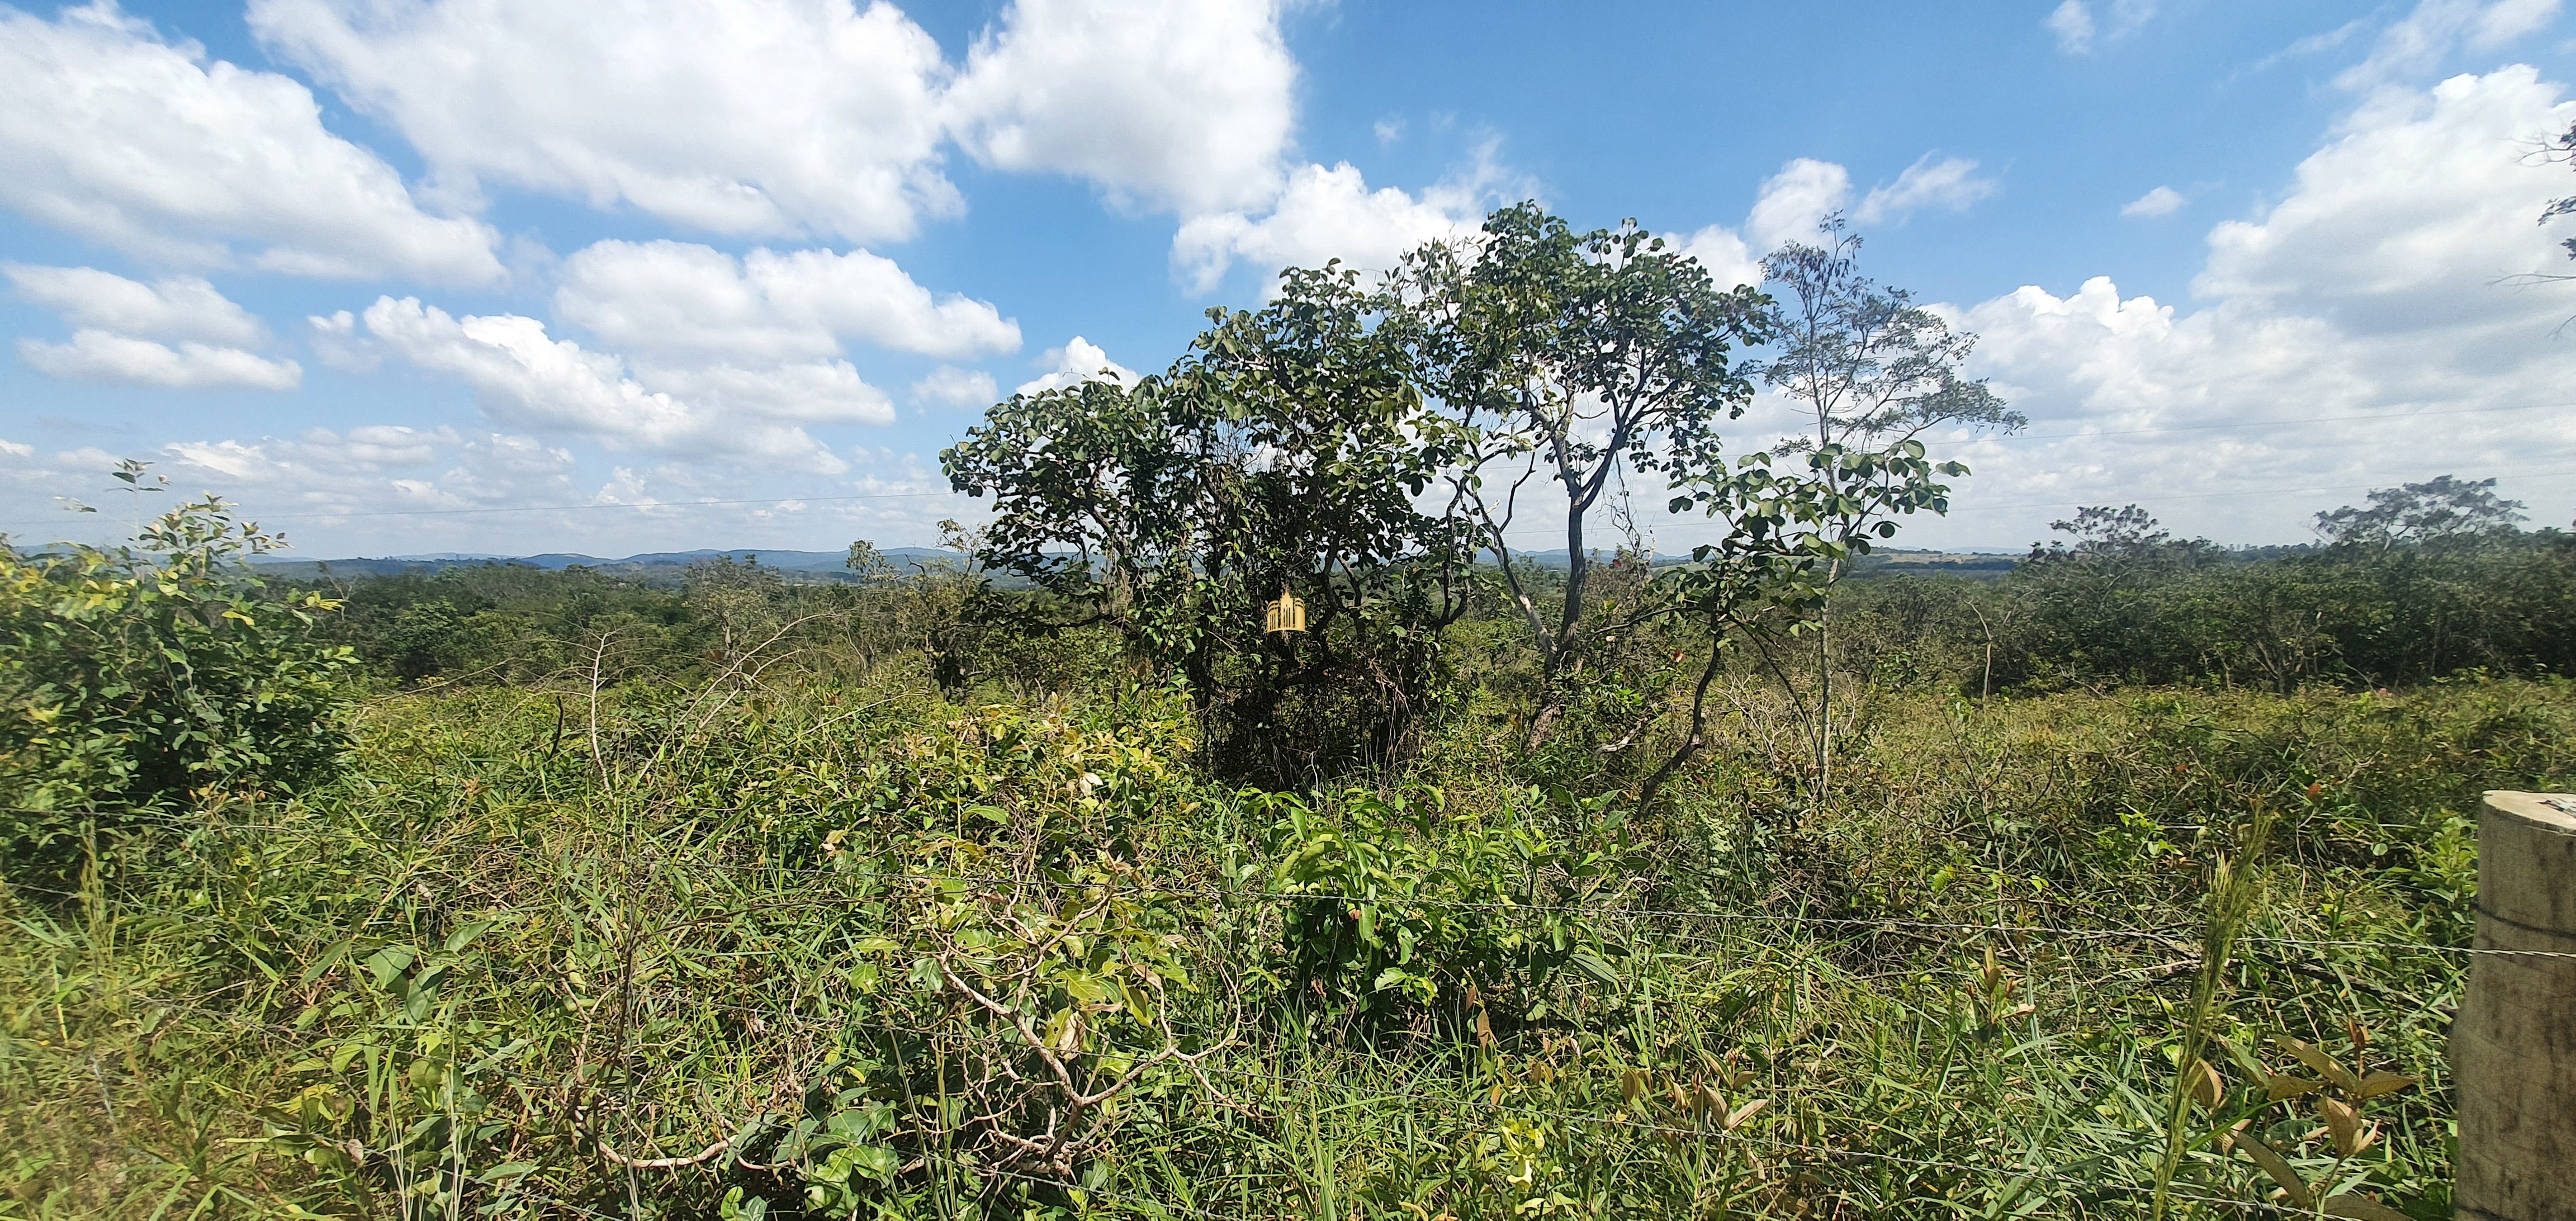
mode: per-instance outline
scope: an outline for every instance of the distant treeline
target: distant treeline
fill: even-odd
[[[2391,687],[2471,671],[2528,674],[2576,671],[2576,534],[2497,527],[2442,537],[2330,541],[2307,547],[2242,550],[2171,537],[2140,511],[2092,510],[2067,526],[2074,538],[2018,556],[1871,559],[1835,596],[1840,667],[1898,685],[1948,684],[1973,695],[2138,682],[2293,688],[2314,682]],[[521,680],[580,667],[605,635],[619,671],[688,679],[742,645],[744,630],[773,630],[799,613],[827,612],[799,631],[822,631],[868,655],[918,648],[953,676],[1041,674],[1089,660],[1071,640],[1043,643],[981,626],[976,598],[1023,599],[940,563],[881,568],[853,585],[816,586],[760,564],[714,558],[688,566],[674,582],[593,570],[481,564],[320,584],[345,602],[315,630],[354,649],[373,671],[394,682]]]
[[[2311,682],[2391,687],[2465,672],[2566,673],[2576,666],[2576,536],[2554,528],[2530,531],[2474,517],[2465,528],[2337,529],[2334,514],[2320,514],[2326,541],[2311,547],[2241,551],[2172,536],[2135,506],[2124,510],[2091,509],[2058,527],[2073,540],[2033,548],[2006,576],[1986,582],[1941,578],[1858,581],[1838,590],[1852,665],[1955,678],[1968,690],[1997,692],[2130,682],[2253,685],[2286,691]]]

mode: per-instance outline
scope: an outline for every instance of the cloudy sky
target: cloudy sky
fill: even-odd
[[[1571,6],[1376,0],[1024,0],[868,5],[844,0],[288,0],[0,8],[0,529],[19,539],[104,536],[129,514],[104,472],[119,458],[147,459],[182,492],[220,492],[320,555],[922,544],[973,504],[945,493],[935,456],[998,395],[1098,372],[1168,365],[1212,305],[1254,303],[1277,268],[1338,257],[1367,266],[1529,196],[1588,226],[1633,218],[1686,242],[1725,283],[1835,209],[1867,235],[1866,264],[1982,335],[1975,368],[2033,420],[2026,437],[1953,442],[1975,469],[1950,520],[1916,524],[1901,544],[2016,547],[2079,504],[2142,502],[2177,527],[2231,543],[2301,540],[2313,511],[2430,475],[2495,476],[2545,524],[2576,511],[2576,285],[2515,278],[2576,270],[2537,215],[2576,175],[2537,150],[2576,121],[2576,25],[2557,0],[2048,0],[1819,6],[1692,1]],[[1667,550],[1696,541],[1704,526],[1648,522]],[[1749,449],[1783,418],[1766,402],[1741,427]]]

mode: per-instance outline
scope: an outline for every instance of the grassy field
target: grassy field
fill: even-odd
[[[1192,1217],[2278,1216],[2448,1216],[2451,1102],[2442,1039],[2466,972],[2478,791],[2576,784],[2576,688],[2561,680],[2464,679],[2387,693],[2116,689],[1976,701],[1938,690],[1864,690],[1824,797],[1795,785],[1793,716],[1774,686],[1730,677],[1721,736],[1646,817],[1625,811],[1595,749],[1519,759],[1507,712],[1474,704],[1441,721],[1416,760],[1296,793],[1237,789],[1206,774],[1188,701],[1156,686],[943,690],[916,653],[862,665],[779,667],[761,680],[387,692],[362,707],[347,779],[289,800],[237,791],[91,833],[69,867],[14,882],[0,903],[0,1216]]]

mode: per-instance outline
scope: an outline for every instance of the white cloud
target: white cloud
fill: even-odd
[[[57,378],[173,389],[297,389],[303,372],[295,362],[266,359],[240,346],[259,342],[264,332],[258,321],[203,279],[176,275],[149,285],[93,268],[47,267],[8,263],[0,267],[22,297],[57,311],[78,328],[68,344],[22,339],[17,346],[22,359],[40,371]]]
[[[892,404],[886,393],[863,381],[849,361],[832,360],[752,368],[723,364],[699,367],[638,366],[637,374],[645,383],[673,394],[713,415],[747,414],[768,419],[818,424],[835,423],[884,425],[896,419]]]
[[[900,240],[964,207],[941,165],[947,140],[996,168],[1072,173],[1100,184],[1114,199],[1194,213],[1255,205],[1275,193],[1294,118],[1295,66],[1281,39],[1273,0],[1017,0],[954,69],[931,37],[893,4],[829,0],[605,0],[580,6],[485,0],[251,0],[248,22],[262,44],[400,129],[431,165],[436,189],[455,201],[478,201],[487,182],[567,195],[603,207],[622,203],[674,223],[719,234]]]
[[[2539,269],[2558,253],[2534,221],[2565,171],[2526,163],[2522,154],[2532,133],[2566,129],[2576,113],[2531,67],[2517,65],[2483,76],[2457,76],[2426,92],[2390,91],[2365,101],[2327,144],[2297,167],[2294,191],[2258,220],[2221,222],[2210,234],[2211,256],[2193,291],[2203,296],[2268,302],[2331,316],[2347,327],[2412,330],[2423,326],[2429,309],[2450,321],[2528,315],[2535,295],[2499,290],[2491,283],[2499,277]]]
[[[290,501],[311,502],[333,484],[352,492],[359,490],[352,480],[396,470],[428,465],[458,446],[461,438],[452,429],[418,430],[401,426],[358,426],[345,434],[316,428],[292,439],[186,441],[174,443],[166,449],[188,463],[237,483],[258,485],[273,492],[288,491]],[[356,499],[335,507],[356,508]]]
[[[585,4],[519,3],[512,0],[252,0],[247,19],[262,44],[399,128],[431,165],[442,188],[459,199],[475,198],[484,179],[580,198],[598,207],[624,203],[673,223],[730,235],[833,235],[855,240],[908,238],[923,219],[954,215],[963,205],[937,166],[941,131],[938,92],[948,72],[935,41],[891,3],[856,10],[849,0],[613,0]]]
[[[1375,121],[1373,125],[1373,135],[1382,146],[1392,144],[1402,138],[1406,124],[1402,118],[1392,116]]]
[[[1759,258],[1737,232],[1721,225],[1711,225],[1680,239],[1678,245],[1681,251],[1694,257],[1709,274],[1715,286],[1722,290],[1741,285],[1759,285],[1763,279]]]
[[[1746,223],[1744,234],[1755,250],[1767,253],[1791,241],[1812,242],[1817,239],[1817,226],[1826,216],[1847,206],[1851,190],[1849,171],[1839,164],[1803,157],[1790,162],[1763,183]]]
[[[1469,171],[1414,195],[1392,186],[1370,191],[1361,172],[1346,162],[1331,168],[1311,164],[1296,171],[1266,215],[1257,218],[1239,211],[1193,217],[1182,225],[1173,240],[1172,263],[1194,293],[1212,292],[1235,262],[1246,262],[1271,273],[1286,267],[1318,267],[1337,257],[1347,266],[1370,270],[1389,269],[1400,255],[1429,241],[1464,237],[1478,231],[1487,206],[1510,177],[1493,162],[1491,145],[1485,146]]]
[[[1965,325],[1983,336],[1976,365],[2046,433],[2196,430],[1971,446],[1966,457],[1978,472],[1955,532],[1976,530],[1978,501],[2120,502],[2140,498],[2171,523],[2232,541],[2297,539],[2310,512],[2336,502],[2334,494],[2265,490],[2383,486],[2451,471],[2471,478],[2576,463],[2576,412],[2520,409],[2557,403],[2576,374],[2576,351],[2552,335],[2575,306],[2567,293],[2499,286],[2500,273],[2550,268],[2564,257],[2551,233],[2530,223],[2558,186],[2553,169],[2522,162],[2520,140],[2576,122],[2576,108],[2526,66],[2456,78],[2426,92],[2387,90],[2362,104],[2296,172],[2291,190],[2260,216],[2216,225],[2195,293],[2209,304],[2187,312],[2143,296],[2124,299],[2111,279],[2098,276],[2064,298],[2031,286],[1962,311]],[[2555,480],[2512,490],[2549,514],[2576,506]],[[2347,415],[2391,415],[2392,421],[2249,426]]]
[[[326,316],[308,316],[308,341],[317,358],[327,367],[344,373],[359,374],[371,373],[381,366],[381,354],[372,343],[359,333],[357,317],[350,311],[343,309]]]
[[[1077,335],[1061,348],[1049,350],[1042,359],[1047,363],[1047,372],[1014,388],[1014,395],[1026,395],[1073,387],[1089,381],[1104,380],[1132,387],[1140,380],[1135,372],[1109,360],[1104,350]]]
[[[578,503],[582,498],[570,479],[577,465],[571,452],[524,436],[368,424],[341,431],[318,428],[285,438],[187,440],[163,446],[174,482],[219,492],[277,523],[278,514],[300,535],[316,519],[395,512],[429,514],[394,518],[400,550],[417,553],[453,540],[458,527],[497,520],[489,517],[439,518],[439,511],[485,509],[532,502]]]
[[[2248,74],[2264,71],[2284,61],[2322,54],[2341,47],[2376,21],[2376,15],[2364,15],[2331,29],[2299,38],[2283,49],[2265,56],[2243,71]]]
[[[847,465],[799,428],[779,421],[761,409],[776,405],[756,386],[711,374],[695,388],[724,390],[747,399],[730,410],[711,410],[650,387],[629,374],[621,359],[549,337],[538,320],[511,315],[455,317],[415,300],[384,297],[362,316],[371,339],[416,366],[466,383],[486,413],[506,425],[594,437],[614,448],[783,462],[822,473],[836,473]]]
[[[194,340],[243,347],[260,341],[264,331],[258,321],[202,278],[172,275],[149,285],[93,268],[51,267],[6,263],[0,267],[22,297],[56,311],[77,326],[160,339]]]
[[[434,482],[415,485],[421,498],[459,507],[573,498],[574,455],[564,448],[546,445],[530,437],[486,432],[465,438],[450,466]]]
[[[417,208],[399,175],[377,156],[324,130],[312,93],[291,78],[208,59],[201,46],[165,42],[143,21],[125,16],[108,0],[45,19],[0,6],[0,202],[47,223],[149,260],[195,266],[248,266],[290,274],[345,278],[392,273],[445,282],[481,283],[501,278],[493,231],[476,220],[428,215]]]
[[[17,345],[21,359],[44,374],[65,379],[175,389],[230,389],[293,390],[300,385],[303,370],[293,361],[272,361],[241,349],[187,341],[173,347],[154,341],[92,329],[77,330],[70,342],[57,344],[22,338]]]
[[[940,518],[981,519],[984,508],[949,491],[935,464],[915,454],[860,448],[850,454],[858,468],[830,478],[798,473],[771,463],[706,464],[674,461],[615,466],[594,475],[572,449],[515,432],[376,424],[275,436],[199,436],[123,455],[92,448],[40,452],[37,446],[0,439],[0,522],[12,537],[73,536],[96,542],[122,536],[133,524],[123,504],[98,497],[119,456],[147,457],[183,491],[221,494],[268,527],[285,527],[302,557],[460,552],[521,554],[566,550],[608,557],[698,547],[811,549],[862,536],[890,546],[934,543]],[[70,515],[55,507],[57,495],[101,503],[100,514]],[[794,497],[785,505],[721,503]]]
[[[1852,188],[1849,171],[1838,163],[1798,157],[1763,182],[1741,230],[1713,224],[1678,239],[1679,248],[1699,260],[1719,289],[1762,282],[1760,259],[1790,242],[1815,243],[1820,239],[1820,224],[1828,217],[1851,208]],[[1975,176],[1976,161],[1957,158],[1936,160],[1927,152],[1891,183],[1872,189],[1852,217],[1864,224],[1901,221],[1907,213],[1925,207],[1966,208],[2000,189],[1992,180]]]
[[[2171,187],[2160,185],[2121,207],[2120,214],[2125,217],[2142,217],[2151,218],[2169,216],[2188,204],[2188,198]]]
[[[953,294],[936,299],[892,261],[861,249],[842,254],[816,249],[785,252],[757,249],[740,259],[705,246],[665,241],[638,243],[610,240],[594,244],[566,260],[555,302],[557,315],[617,347],[712,353],[739,360],[778,360],[839,355],[844,337],[887,348],[951,358],[1016,350],[1021,338],[1016,322],[1001,318],[992,305]]]
[[[1960,212],[2001,190],[1993,179],[1977,177],[1975,160],[1951,157],[1935,162],[1929,152],[1903,171],[1894,183],[1873,187],[1853,215],[1863,225],[1903,219],[1908,213],[1928,207]]]
[[[2111,0],[2107,18],[2098,23],[2086,0],[2064,0],[2044,20],[2044,25],[2056,36],[2061,52],[2074,55],[2089,54],[2100,42],[2116,42],[2133,35],[2155,16],[2159,0]]]
[[[1713,224],[1679,239],[1679,248],[1697,258],[1719,288],[1761,283],[1760,258],[1790,242],[1815,243],[1820,237],[1819,225],[1828,217],[1851,207],[1852,186],[1849,171],[1838,163],[1799,157],[1765,180],[1741,230]],[[1871,190],[1854,217],[1868,224],[1902,218],[1906,212],[1926,206],[1967,207],[1997,189],[1993,182],[1974,176],[1975,161],[1952,158],[1935,163],[1928,152],[1899,176],[1898,181]]]
[[[942,365],[910,387],[910,396],[916,403],[933,403],[953,407],[979,409],[995,402],[999,397],[997,383],[990,373],[979,370],[968,370]]]
[[[2459,47],[2480,52],[2493,51],[2546,26],[2557,17],[2562,0],[2422,0],[2413,11],[2381,32],[2367,58],[2338,75],[2335,82],[2346,89],[2365,91],[2433,71]]]
[[[1279,33],[1277,0],[1013,0],[998,29],[979,38],[946,100],[957,136],[978,159],[1005,169],[1057,171],[1089,178],[1117,199],[1167,207],[1187,215],[1258,206],[1280,189],[1280,161],[1294,125],[1296,68]]]

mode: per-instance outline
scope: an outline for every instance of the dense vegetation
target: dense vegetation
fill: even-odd
[[[495,566],[309,588],[262,584],[234,561],[271,541],[207,505],[183,506],[127,550],[0,551],[7,867],[0,969],[0,1216],[1216,1217],[2448,1215],[2451,1097],[2441,1039],[2466,971],[2479,789],[2570,787],[2576,696],[2564,678],[2571,548],[2472,484],[2415,485],[2327,515],[2320,547],[2251,557],[2165,536],[2139,511],[2089,510],[1999,581],[1870,575],[1867,544],[1947,496],[1925,430],[2017,422],[1955,367],[1970,339],[1852,274],[1848,240],[1777,264],[1780,300],[1722,293],[1632,228],[1580,236],[1527,209],[1498,217],[1485,258],[1429,249],[1377,289],[1335,270],[1295,277],[1264,312],[1225,315],[1167,376],[1012,400],[948,457],[955,479],[998,498],[993,526],[954,539],[981,567],[894,567],[854,545],[852,584],[793,584],[754,564],[706,562],[679,588]],[[1649,469],[1725,533],[1682,565],[1583,546],[1584,520],[1625,534],[1621,479]],[[1716,428],[1760,379],[1816,407],[1817,433],[1756,454],[1721,455]],[[1571,569],[1529,564],[1506,539],[1516,470],[1567,502]],[[1304,637],[1263,634],[1258,606],[1288,589],[1309,602]],[[1587,364],[1622,341],[1663,355]]]

